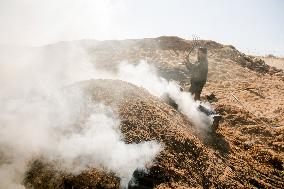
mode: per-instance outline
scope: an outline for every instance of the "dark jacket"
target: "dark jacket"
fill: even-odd
[[[202,82],[206,82],[208,73],[208,61],[206,60],[202,60],[204,61],[199,61],[194,64],[193,64],[188,61],[186,62],[186,66],[187,68],[190,72],[191,80]]]

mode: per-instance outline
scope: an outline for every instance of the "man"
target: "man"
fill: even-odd
[[[200,100],[200,95],[205,84],[207,80],[208,70],[207,50],[207,48],[201,47],[199,48],[198,49],[197,62],[194,64],[190,63],[188,59],[185,64],[188,70],[190,71],[191,75],[191,82],[190,80],[191,85],[189,91],[190,93],[194,95],[194,99],[196,100]]]

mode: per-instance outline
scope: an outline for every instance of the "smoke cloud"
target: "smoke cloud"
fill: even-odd
[[[78,45],[67,43],[42,48],[28,49],[5,49],[5,54],[0,55],[0,82],[1,86],[0,99],[0,188],[14,189],[25,188],[22,184],[25,172],[28,168],[28,162],[38,157],[42,157],[51,162],[58,162],[57,168],[66,171],[77,174],[90,167],[95,167],[113,172],[121,178],[121,185],[125,187],[131,178],[134,170],[138,168],[144,168],[153,161],[155,157],[162,149],[162,145],[154,141],[150,141],[137,144],[124,144],[123,136],[118,127],[120,122],[118,117],[111,108],[99,103],[90,102],[82,90],[78,87],[66,90],[65,86],[84,80],[93,79],[118,79],[129,82],[146,89],[153,95],[160,98],[167,93],[179,106],[180,111],[186,115],[196,126],[207,127],[211,124],[211,120],[196,109],[200,103],[195,102],[189,93],[181,92],[178,85],[159,77],[154,67],[143,61],[136,65],[123,62],[119,65],[116,73],[111,73],[97,69],[95,64],[89,61],[89,55]]]
[[[0,114],[0,188],[14,189],[23,188],[22,181],[29,161],[35,158],[43,157],[51,162],[58,162],[57,168],[76,174],[90,167],[96,167],[113,172],[121,178],[121,185],[126,186],[136,168],[143,168],[146,164],[150,163],[163,147],[155,141],[144,142],[139,144],[126,144],[122,141],[123,137],[119,129],[119,118],[110,108],[102,104],[96,104],[89,102],[84,93],[77,87],[72,87],[72,91],[63,87],[78,81],[96,78],[98,71],[88,61],[83,51],[76,44],[67,46],[58,46],[54,49],[43,49],[27,50],[23,54],[22,49],[17,52],[13,48],[10,57],[8,50],[1,59],[0,70],[0,80],[1,84],[0,103],[1,107]]]
[[[199,101],[195,101],[190,93],[184,91],[180,91],[180,87],[175,82],[171,81],[169,82],[165,79],[159,76],[158,75],[156,69],[152,66],[148,64],[144,61],[141,61],[138,65],[129,64],[126,62],[120,64],[117,78],[134,84],[142,87],[146,89],[153,95],[161,99],[165,95],[167,95],[177,103],[179,110],[189,118],[193,122],[195,126],[208,130],[209,126],[213,124],[213,118],[207,116],[203,113],[198,110],[198,106],[200,105],[204,106],[209,109],[212,109],[208,103],[204,103]]]

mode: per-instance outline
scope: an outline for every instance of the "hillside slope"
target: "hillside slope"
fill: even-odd
[[[247,109],[257,116],[273,120],[277,126],[284,126],[284,74],[283,70],[272,67],[268,65],[262,60],[252,56],[248,56],[236,50],[233,46],[220,44],[213,41],[206,41],[202,40],[198,42],[198,46],[204,46],[208,48],[209,70],[208,81],[204,89],[203,95],[210,93],[216,94],[219,99],[218,104],[229,104],[244,108],[233,98],[232,93],[245,105]],[[156,66],[160,75],[169,80],[175,80],[185,87],[189,82],[190,76],[183,63],[187,50],[192,47],[193,42],[176,37],[161,37],[156,38],[116,41],[108,41],[96,42],[92,45],[92,41],[82,41],[83,46],[86,48],[91,60],[100,68],[108,70],[115,70],[119,63],[126,60],[130,63],[136,64],[141,60],[146,60],[148,63]],[[196,50],[189,56],[192,61],[196,61]]]
[[[180,187],[187,188],[242,188],[255,187],[276,188],[284,186],[282,171],[284,166],[281,166],[283,150],[279,145],[281,141],[281,131],[273,131],[258,123],[246,112],[231,106],[220,106],[216,109],[224,116],[224,120],[221,124],[220,133],[200,133],[190,122],[185,116],[168,105],[162,102],[148,93],[143,89],[122,81],[114,80],[91,80],[82,82],[79,84],[90,96],[93,102],[101,102],[111,106],[118,111],[121,122],[120,128],[124,136],[125,143],[139,143],[143,141],[156,140],[164,145],[164,149],[158,156],[153,165],[149,165],[149,172],[147,177],[141,179],[141,182],[138,188],[176,188]],[[119,179],[113,174],[100,169],[91,168],[78,175],[72,175],[58,171],[50,165],[37,160],[33,163],[25,181],[27,186],[38,188],[119,188]],[[117,91],[114,95],[111,91]],[[266,146],[262,143],[267,142]]]
[[[284,188],[284,168],[284,81],[283,70],[276,69],[266,64],[263,60],[241,53],[232,46],[219,44],[213,41],[206,41],[200,40],[198,45],[208,47],[209,70],[208,81],[202,93],[203,101],[207,94],[214,93],[219,101],[211,103],[216,111],[223,116],[216,133],[203,134],[196,130],[184,116],[163,102],[137,87],[116,81],[89,81],[94,90],[90,90],[95,100],[101,100],[110,105],[115,101],[119,101],[121,105],[118,111],[122,120],[121,129],[128,143],[154,139],[166,144],[166,149],[157,158],[157,162],[152,168],[151,176],[154,180],[153,188],[219,188]],[[95,41],[87,40],[75,42],[82,46],[98,69],[106,70],[110,72],[116,72],[121,61],[127,61],[132,64],[137,64],[140,60],[144,60],[156,67],[160,75],[169,80],[175,80],[187,89],[190,77],[183,63],[186,53],[192,46],[194,42],[175,37],[161,37],[156,38],[116,41]],[[117,188],[119,180],[113,175],[106,175],[95,169],[77,176],[64,175],[56,179],[51,176],[54,172],[48,169],[40,175],[32,174],[38,172],[36,168],[30,175],[32,179],[28,181],[36,188],[46,188],[45,183],[54,182],[61,183],[60,188],[74,187],[79,188]],[[127,88],[133,96],[129,100],[121,101],[114,91],[120,91],[120,88]],[[47,49],[56,49],[58,44],[43,47]],[[196,50],[190,56],[191,61],[195,61]],[[64,185],[66,179],[68,184]]]

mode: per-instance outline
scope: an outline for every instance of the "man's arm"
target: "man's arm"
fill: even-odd
[[[190,63],[192,62],[186,61],[185,64],[187,69],[190,70],[194,69],[195,65],[195,64]]]

